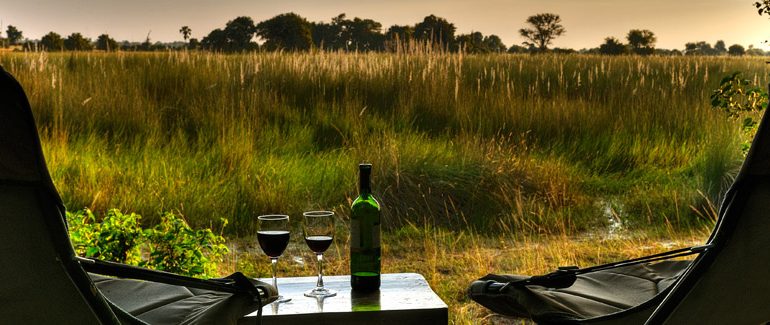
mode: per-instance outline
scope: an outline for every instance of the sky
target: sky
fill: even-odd
[[[526,26],[525,20],[528,16],[548,12],[560,15],[566,33],[555,40],[552,46],[577,49],[598,47],[608,35],[623,40],[630,29],[649,29],[657,35],[657,48],[683,49],[686,42],[724,40],[727,45],[738,44],[770,50],[770,44],[763,42],[770,38],[770,19],[766,16],[759,16],[753,5],[754,0],[552,0],[341,0],[184,0],[3,0],[0,4],[3,36],[7,25],[14,25],[22,31],[25,38],[38,39],[51,30],[65,36],[77,31],[93,39],[105,32],[118,41],[144,41],[149,32],[152,41],[181,41],[180,27],[186,25],[192,29],[192,37],[201,38],[216,28],[222,28],[227,21],[239,16],[251,16],[256,23],[282,13],[294,12],[312,21],[330,21],[332,17],[344,12],[349,17],[370,18],[383,24],[383,32],[391,25],[413,25],[431,13],[444,18],[457,26],[457,34],[475,31],[499,35],[506,45],[520,44],[524,39],[519,36],[518,30]]]

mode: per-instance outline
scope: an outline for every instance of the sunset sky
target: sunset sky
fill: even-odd
[[[339,13],[345,13],[350,17],[370,18],[382,23],[384,31],[393,24],[413,24],[430,14],[443,17],[456,25],[459,34],[474,31],[500,36],[506,45],[519,44],[524,40],[516,32],[525,25],[526,17],[537,13],[550,12],[560,14],[567,33],[554,42],[553,46],[576,49],[596,47],[609,35],[623,40],[629,29],[650,29],[657,35],[659,48],[683,49],[686,42],[724,40],[728,46],[735,43],[770,49],[763,41],[770,38],[770,19],[757,14],[751,0],[656,0],[638,1],[616,0],[479,0],[471,1],[449,0],[337,0],[333,1],[311,0],[286,0],[276,1],[254,0],[136,0],[128,1],[106,0],[3,0],[0,4],[3,36],[7,25],[16,25],[27,39],[38,39],[51,30],[64,36],[77,31],[93,39],[105,32],[117,40],[143,41],[149,31],[152,41],[180,41],[179,27],[186,25],[192,29],[194,37],[201,38],[213,29],[223,27],[226,22],[238,16],[249,16],[258,22],[286,12],[295,12],[311,21],[328,21]]]

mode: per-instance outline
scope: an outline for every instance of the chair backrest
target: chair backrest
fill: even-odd
[[[68,238],[61,200],[50,178],[42,152],[34,120],[26,96],[18,82],[0,67],[0,259],[0,323],[21,324],[120,324],[108,305],[75,259],[74,252]]]
[[[765,113],[744,164],[722,203],[716,228],[708,242],[714,246],[697,258],[648,320],[646,324],[763,324],[770,321],[770,226],[770,114]]]

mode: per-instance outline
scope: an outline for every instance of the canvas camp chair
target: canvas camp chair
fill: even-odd
[[[647,322],[649,324],[770,324],[770,124],[770,115],[765,112],[745,161],[721,205],[719,218],[715,230],[707,241],[712,247],[695,258],[692,264],[681,276]]]
[[[11,324],[234,324],[243,316],[256,310],[275,299],[276,291],[271,285],[248,279],[238,272],[224,279],[202,280],[114,263],[80,258],[75,255],[68,236],[63,204],[52,182],[46,166],[32,113],[23,90],[16,80],[0,68],[0,323]]]
[[[467,291],[472,299],[499,314],[531,319],[543,324],[764,324],[770,321],[770,223],[767,219],[770,209],[770,114],[764,114],[749,152],[738,175],[727,192],[720,208],[716,226],[705,245],[687,248],[641,258],[581,269],[575,268],[564,268],[543,276],[488,275],[472,283]],[[688,255],[696,255],[692,261],[669,259]]]

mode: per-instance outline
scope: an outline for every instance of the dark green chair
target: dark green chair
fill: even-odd
[[[712,247],[695,258],[692,264],[675,284],[646,324],[770,324],[770,114],[765,113],[759,126],[751,147],[743,165],[721,205],[719,218],[715,230],[707,241]]]

